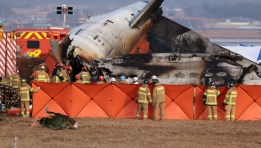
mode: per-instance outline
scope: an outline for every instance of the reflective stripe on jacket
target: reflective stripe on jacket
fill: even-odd
[[[61,82],[59,77],[56,75],[55,74],[52,78],[52,82],[54,83],[58,83]]]
[[[32,92],[36,92],[38,90],[36,89],[31,88],[31,86],[27,85],[23,85],[25,86],[21,86],[19,89],[20,99],[22,101],[30,101],[30,94],[28,93]]]
[[[62,82],[69,82],[70,80],[69,74],[67,70],[63,69],[60,71],[60,75],[61,73],[64,79],[63,78]]]
[[[84,72],[80,72],[80,77],[83,83],[88,84],[90,84],[90,76],[89,72],[82,71]]]
[[[20,92],[20,97],[21,101],[30,101],[29,90],[30,92],[31,87],[29,86],[21,86],[19,90],[20,90],[19,94]]]
[[[37,70],[37,75],[36,80],[42,82],[49,82],[50,81],[49,78],[48,74],[44,71],[39,70],[38,72]]]
[[[138,103],[149,103],[150,100],[151,102],[151,94],[149,89],[148,86],[144,85],[143,85],[139,87],[138,92],[138,98],[137,96]]]
[[[13,79],[12,83],[12,87],[15,88],[19,88],[20,84],[20,79]]]
[[[224,103],[230,105],[236,105],[237,92],[236,88],[233,88],[233,87],[229,89],[226,94],[225,98]]]
[[[164,86],[160,85],[161,84],[156,84],[156,86],[153,90],[153,98],[152,99],[154,103],[157,102],[157,103],[160,102],[164,102],[165,100],[165,90]]]
[[[217,105],[217,98],[220,93],[219,90],[215,89],[207,89],[204,94],[205,96],[206,94],[206,103],[204,104],[209,105]]]

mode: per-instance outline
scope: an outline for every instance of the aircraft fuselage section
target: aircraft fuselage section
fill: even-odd
[[[99,58],[107,58],[124,55],[129,53],[130,51],[144,34],[147,32],[152,25],[151,19],[148,19],[137,28],[130,28],[129,25],[130,20],[142,10],[146,6],[147,2],[138,2],[110,13],[96,17],[87,21],[85,24],[73,29],[69,34],[69,37],[72,41],[71,45],[74,49],[73,56],[79,56],[89,62]],[[69,49],[67,53],[71,50]]]

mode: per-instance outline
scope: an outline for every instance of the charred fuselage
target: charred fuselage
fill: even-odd
[[[260,78],[255,75],[261,69],[258,65],[250,61],[239,55],[210,42],[208,39],[185,27],[176,23],[161,15],[162,13],[160,6],[163,0],[152,0],[149,2],[142,1],[120,9],[108,14],[92,18],[83,25],[73,29],[60,45],[61,60],[69,60],[74,69],[76,75],[80,70],[82,65],[88,64],[91,70],[95,68],[96,74],[113,75],[119,75],[124,74],[128,76],[138,75],[141,79],[149,78],[152,75],[157,75],[161,83],[170,84],[207,84],[211,81],[215,82],[219,85],[225,85],[229,82],[245,83],[250,80],[254,80],[256,84],[260,84]],[[130,53],[143,35],[147,35],[147,42],[149,42],[150,53],[142,55],[131,55]]]

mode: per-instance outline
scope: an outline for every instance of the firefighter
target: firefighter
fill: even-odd
[[[82,71],[79,73],[81,81],[85,84],[90,84],[91,82],[91,77],[87,67],[85,65],[83,68],[82,66]]]
[[[32,87],[27,84],[25,79],[22,79],[21,81],[21,85],[19,89],[20,104],[21,110],[21,116],[25,117],[29,117],[30,112],[29,111],[30,95],[29,93],[32,92],[36,92],[41,88],[39,87],[36,89],[30,88]]]
[[[218,119],[217,106],[218,105],[217,100],[218,95],[219,97],[220,92],[217,88],[216,90],[215,83],[213,82],[211,82],[209,88],[205,90],[204,95],[206,100],[204,101],[207,108],[207,116],[209,120],[212,120],[214,116],[214,120],[217,120]],[[213,116],[212,114],[213,112]]]
[[[156,75],[152,75],[151,80],[151,81],[153,84],[155,80],[159,80],[158,79]]]
[[[73,74],[73,70],[72,66],[71,66],[67,64],[65,67],[65,68],[67,71],[69,75],[70,79],[71,82],[74,75]]]
[[[19,71],[16,71],[11,77],[12,82],[11,80],[12,86],[13,88],[18,89],[20,85],[20,78]]]
[[[104,84],[105,82],[104,76],[100,75],[98,78],[98,82],[97,80],[96,84]]]
[[[57,73],[59,68],[59,64],[61,63],[56,63],[52,73],[52,78],[51,76],[52,82],[56,83],[57,82],[59,78],[58,79]]]
[[[49,76],[45,70],[46,66],[42,64],[38,66],[40,66],[40,71],[39,69],[36,73],[36,80],[35,78],[36,81],[45,82],[50,82]]]
[[[60,82],[70,82],[70,78],[69,73],[65,68],[63,65],[61,65],[59,70],[58,70],[57,74],[60,80]]]
[[[2,79],[4,80],[2,80],[4,85],[10,87],[12,86],[12,79],[10,75],[7,75],[7,76]]]
[[[84,84],[80,78],[80,75],[78,74],[76,75],[75,76],[75,81],[76,79],[75,83],[77,83]]]
[[[226,114],[226,120],[235,120],[235,113],[236,105],[237,93],[237,89],[233,83],[232,84],[228,84],[229,89],[228,89],[226,93],[224,102],[223,102],[225,106]]]
[[[110,79],[110,83],[117,83],[116,79],[114,78],[116,77],[111,77]]]
[[[119,83],[124,84],[128,84],[127,79],[126,81],[126,76],[125,75],[121,75],[120,78],[120,79]]]
[[[5,80],[4,82],[5,77],[3,76],[4,77],[0,77],[0,83],[1,85],[5,85]]]
[[[55,67],[55,68],[52,75],[52,82],[55,83],[59,83],[65,81],[64,78],[62,71],[62,70],[64,66],[62,63],[58,63],[60,64],[56,64]]]
[[[154,88],[153,90],[152,101],[154,108],[154,120],[158,120],[158,111],[160,107],[161,119],[162,120],[166,119],[165,118],[165,90],[164,86],[160,84],[158,80],[156,78],[153,83],[155,87]]]
[[[150,89],[149,89],[148,85],[149,81],[148,80],[144,80],[143,84],[139,87],[137,95],[136,102],[138,103],[138,107],[136,115],[137,120],[138,119],[140,119],[140,115],[142,110],[143,110],[143,118],[145,121],[148,117],[148,104],[152,102]]]
[[[139,84],[139,80],[137,76],[133,77],[133,84]]]

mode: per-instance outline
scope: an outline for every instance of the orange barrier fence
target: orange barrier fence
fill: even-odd
[[[42,89],[33,95],[33,105],[32,116],[37,118],[46,116],[45,108],[47,104],[49,111],[58,112],[73,117],[80,117],[123,118],[135,118],[137,109],[137,104],[135,101],[139,85],[131,84],[91,84],[59,83],[46,83],[33,81],[33,87],[39,86]],[[166,90],[166,105],[165,109],[166,119],[194,120],[201,119],[206,119],[206,110],[202,101],[203,93],[206,88],[202,86],[182,85],[164,85]],[[241,120],[261,120],[261,92],[256,91],[261,88],[258,86],[246,86],[240,85],[238,88],[238,96],[236,110],[236,119]],[[225,111],[222,105],[227,88],[219,88],[221,95],[218,99],[219,107],[218,106],[219,118],[221,120],[225,119]],[[153,111],[153,107],[149,105],[149,117],[152,118]],[[152,91],[152,86],[149,87]]]

